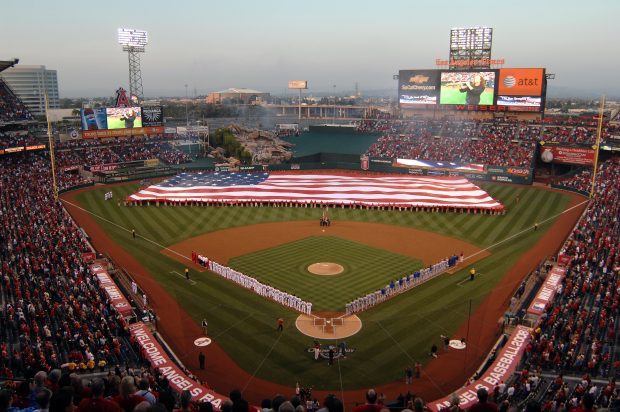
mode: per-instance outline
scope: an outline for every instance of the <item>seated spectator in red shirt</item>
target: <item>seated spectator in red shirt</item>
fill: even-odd
[[[377,412],[387,410],[385,406],[377,404],[377,392],[373,389],[369,389],[366,394],[366,404],[359,405],[355,408],[354,412]]]

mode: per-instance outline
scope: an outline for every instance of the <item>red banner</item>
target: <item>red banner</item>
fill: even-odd
[[[489,393],[493,392],[494,387],[502,381],[507,381],[509,377],[513,374],[521,358],[527,342],[530,337],[528,328],[522,325],[518,325],[509,337],[505,345],[496,357],[495,361],[486,371],[481,378],[466,386],[455,391],[460,399],[460,409],[466,410],[478,401],[476,393],[478,389],[485,388]],[[450,395],[426,404],[431,411],[436,412],[450,406]]]
[[[558,257],[558,263],[563,266],[567,266],[570,262],[571,260],[571,256],[564,254],[560,254]]]
[[[527,312],[534,315],[541,315],[546,309],[548,305],[553,299],[557,291],[557,287],[561,282],[565,275],[567,269],[556,265],[551,269],[546,278],[545,281],[539,290],[536,296],[530,305]]]
[[[142,349],[143,353],[155,369],[156,367],[169,381],[172,388],[179,393],[186,389],[191,393],[193,401],[201,402],[204,400],[211,402],[213,406],[219,409],[223,400],[229,399],[201,385],[191,379],[171,360],[145,324],[141,322],[130,325],[130,331]]]
[[[103,138],[125,136],[147,135],[152,134],[164,134],[164,126],[152,126],[150,127],[128,128],[124,129],[98,130],[82,130],[82,138]]]
[[[93,252],[88,252],[86,253],[82,253],[81,257],[84,262],[89,263],[93,262],[96,258],[96,254]]]
[[[545,152],[549,151],[553,157],[552,156],[552,161],[556,163],[583,165],[591,165],[594,163],[595,153],[594,149],[590,148],[571,147],[561,146],[544,146],[542,150],[541,158]],[[549,156],[545,154],[544,156]]]
[[[132,308],[128,301],[112,279],[103,265],[99,263],[95,263],[89,266],[91,271],[98,279],[102,288],[105,290],[109,297],[113,307],[124,317],[132,316]]]

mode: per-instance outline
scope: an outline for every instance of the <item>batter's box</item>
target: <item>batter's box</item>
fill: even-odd
[[[332,318],[331,320],[331,324],[334,326],[341,326],[345,323],[344,322],[342,318]]]
[[[323,318],[314,318],[313,321],[313,325],[316,326],[325,326],[326,324],[326,320]]]

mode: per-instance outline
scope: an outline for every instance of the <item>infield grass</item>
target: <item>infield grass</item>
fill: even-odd
[[[79,206],[124,228],[99,220],[101,227],[130,254],[134,256],[198,323],[204,317],[208,317],[210,334],[241,367],[259,377],[290,386],[296,382],[319,389],[366,388],[403,378],[403,367],[414,360],[429,361],[429,348],[433,342],[438,343],[440,333],[452,335],[467,318],[469,301],[475,309],[514,264],[549,229],[549,224],[541,224],[538,231],[531,230],[532,226],[562,212],[568,203],[568,196],[561,193],[532,188],[509,185],[481,184],[482,188],[507,206],[509,212],[503,216],[333,209],[329,214],[334,222],[347,220],[398,225],[430,231],[465,240],[482,248],[491,246],[510,237],[515,237],[489,249],[492,255],[476,263],[477,272],[484,274],[474,281],[458,285],[467,275],[467,269],[450,276],[441,276],[359,315],[363,322],[362,331],[346,341],[356,351],[336,368],[329,368],[325,362],[315,362],[306,350],[313,342],[292,327],[297,313],[285,309],[209,272],[190,272],[195,285],[191,285],[170,272],[183,273],[184,265],[159,253],[162,248],[142,239],[133,240],[129,231],[134,227],[139,234],[164,246],[210,231],[258,223],[295,220],[318,220],[320,209],[290,208],[175,207],[118,207],[117,201],[134,192],[138,186],[130,185],[96,188],[78,195]],[[197,351],[177,355],[191,368],[197,368]],[[282,334],[275,333],[277,317],[285,318],[285,328]],[[104,192],[113,191],[114,201],[103,201]],[[242,389],[246,382],[239,382]]]
[[[386,285],[400,275],[414,272],[423,265],[421,261],[359,243],[333,236],[313,236],[304,239],[230,259],[229,266],[243,273],[251,274],[261,282],[269,284],[281,290],[294,292],[300,298],[313,303],[312,311],[343,311],[346,303]],[[345,269],[341,274],[330,276],[319,276],[308,272],[307,267],[316,262],[330,262],[342,265]]]

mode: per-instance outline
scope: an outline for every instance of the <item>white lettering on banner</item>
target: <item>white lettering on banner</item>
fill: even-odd
[[[210,401],[218,410],[224,397],[215,393],[210,392],[206,388],[199,386],[185,375],[163,352],[160,346],[142,322],[130,325],[131,332],[146,354],[147,358],[150,360],[154,367],[157,367],[160,371],[170,382],[172,387],[177,391],[189,390],[193,398],[196,398],[199,402],[205,400]]]
[[[565,269],[558,266],[554,266],[548,275],[539,291],[528,309],[528,313],[537,314],[541,314],[555,295],[558,287],[564,277]]]
[[[529,338],[528,328],[518,325],[510,336],[506,344],[499,354],[497,358],[482,378],[467,386],[455,392],[460,398],[460,408],[466,409],[478,400],[476,393],[479,388],[485,388],[489,393],[502,380],[506,380],[514,371],[521,357],[525,345]],[[450,402],[449,397],[444,397],[428,404],[430,409],[435,412],[450,406]]]

